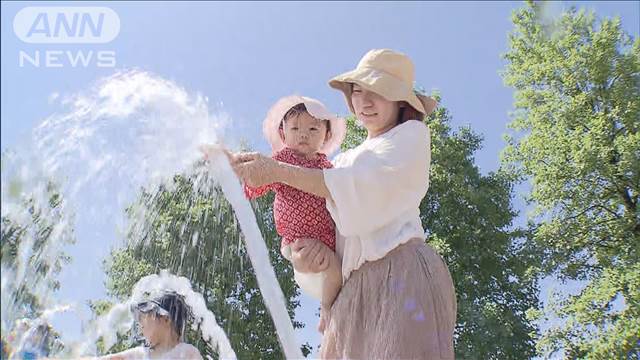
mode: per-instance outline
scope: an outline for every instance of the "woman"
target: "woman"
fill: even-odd
[[[436,101],[413,90],[414,65],[406,55],[387,49],[369,51],[354,70],[338,76],[329,82],[330,86],[343,92],[350,110],[368,131],[368,137],[362,144],[335,157],[333,169],[306,169],[278,162],[256,153],[231,154],[230,159],[235,172],[251,187],[280,182],[324,198],[338,229],[337,253],[342,257],[343,288],[333,304],[321,347],[321,358],[412,359],[454,359],[453,341],[456,313],[456,299],[452,280],[445,263],[432,247],[427,244],[419,215],[419,205],[428,188],[430,159],[430,132],[422,120],[435,109]],[[319,270],[328,251],[319,244],[298,241],[293,256],[313,270]]]

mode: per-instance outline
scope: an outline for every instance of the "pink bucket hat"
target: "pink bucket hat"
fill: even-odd
[[[309,114],[313,117],[320,120],[329,120],[331,129],[331,137],[325,143],[319,151],[326,155],[330,155],[339,148],[345,137],[346,133],[346,123],[344,119],[330,112],[323,103],[315,99],[297,95],[291,95],[279,99],[269,110],[263,124],[263,133],[270,144],[274,153],[283,149],[285,145],[280,135],[279,128],[284,116],[290,109],[299,104],[304,104]]]

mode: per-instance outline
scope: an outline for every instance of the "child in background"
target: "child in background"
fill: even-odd
[[[182,295],[172,291],[165,291],[148,300],[132,305],[131,311],[142,332],[145,341],[145,345],[115,354],[108,355],[98,358],[98,360],[142,360],[159,358],[160,359],[203,359],[197,348],[184,342],[187,321],[190,316],[190,311]]]

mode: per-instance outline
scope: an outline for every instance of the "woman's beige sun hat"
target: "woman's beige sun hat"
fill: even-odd
[[[275,153],[283,149],[285,145],[280,135],[279,129],[285,115],[290,109],[299,104],[304,104],[307,111],[312,117],[321,120],[329,120],[331,129],[331,136],[323,145],[319,152],[329,155],[336,151],[340,146],[344,139],[346,134],[346,123],[344,119],[330,112],[323,103],[316,99],[308,97],[296,95],[291,95],[279,99],[269,110],[266,117],[263,122],[263,132],[267,140],[270,144],[272,148],[272,152]]]
[[[407,55],[390,49],[373,49],[366,53],[360,61],[356,69],[337,76],[329,81],[330,86],[343,92],[351,112],[355,114],[351,100],[351,83],[357,84],[365,89],[376,93],[391,101],[405,101],[422,113],[429,115],[437,106],[437,101],[414,88],[415,72],[414,64]]]

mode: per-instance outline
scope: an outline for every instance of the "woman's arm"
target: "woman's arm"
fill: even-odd
[[[257,187],[267,184],[279,182],[296,188],[300,190],[332,201],[331,195],[325,183],[323,170],[304,168],[273,160],[258,153],[248,153],[232,154],[228,153],[227,156],[234,171],[247,185]],[[301,239],[296,242],[293,256],[296,263],[307,271],[317,272],[324,271],[328,266],[327,257],[321,246],[317,246],[319,241],[305,241],[309,239]]]
[[[239,153],[229,157],[230,162],[234,170],[243,181],[248,185],[254,187],[262,186],[266,184],[279,182],[284,183],[305,192],[327,199],[331,200],[331,195],[325,183],[324,179],[323,170],[305,168],[273,160],[258,153]]]
[[[277,162],[277,169],[274,175],[278,180],[276,181],[281,182],[305,192],[310,193],[319,197],[331,200],[331,195],[325,183],[324,178],[323,170],[319,169],[315,169],[305,168],[281,162]]]

